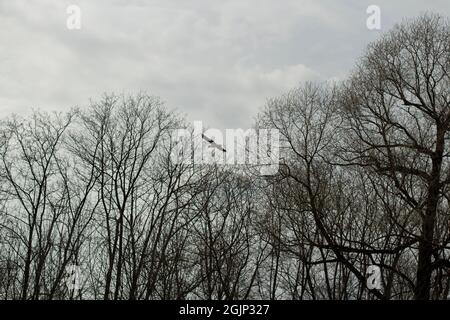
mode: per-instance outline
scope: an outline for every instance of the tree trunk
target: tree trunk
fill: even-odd
[[[441,168],[445,140],[444,142],[445,131],[438,129],[436,149],[432,157],[432,168],[431,177],[428,186],[428,191],[425,215],[422,218],[422,234],[419,242],[418,257],[418,266],[416,276],[416,286],[414,294],[414,298],[417,300],[430,300],[430,295],[432,270],[432,261],[434,230],[436,219],[436,213],[439,200]]]

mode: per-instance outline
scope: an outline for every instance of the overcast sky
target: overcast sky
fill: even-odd
[[[279,95],[304,81],[313,80],[342,79],[349,72],[366,45],[405,17],[412,17],[429,10],[450,16],[450,0],[361,1],[311,0],[181,0],[177,1],[111,0],[0,0],[0,115],[5,116],[13,112],[21,114],[36,108],[47,110],[65,110],[75,106],[83,107],[89,104],[90,99],[96,100],[104,93],[134,93],[142,91],[161,97],[169,108],[177,109],[191,120],[202,120],[208,127],[225,128],[248,128],[267,98]],[[81,8],[81,30],[69,30],[66,26],[67,17],[66,8],[73,3]],[[367,8],[372,3],[381,8],[381,31],[366,28]]]

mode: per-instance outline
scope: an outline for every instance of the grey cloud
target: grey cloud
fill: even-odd
[[[380,32],[368,30],[365,25],[367,5],[378,4],[382,11],[382,26],[384,31],[406,16],[414,16],[427,9],[431,4],[419,1],[380,1],[374,2],[353,0],[349,1],[276,0],[224,1],[190,0],[186,1],[141,1],[107,0],[51,1],[0,0],[0,36],[2,43],[0,54],[0,110],[2,114],[13,112],[24,113],[34,107],[50,110],[82,106],[106,92],[128,93],[144,90],[162,98],[170,108],[177,108],[191,120],[202,120],[209,126],[221,128],[249,127],[259,108],[264,105],[266,98],[280,94],[306,80],[325,80],[345,77],[367,44],[380,36]],[[82,30],[71,31],[66,28],[66,6],[76,4],[82,8]],[[432,7],[443,14],[450,13],[450,2],[435,0]]]

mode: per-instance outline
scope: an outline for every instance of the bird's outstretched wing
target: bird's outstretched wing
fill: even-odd
[[[203,134],[202,133],[202,138],[208,142],[211,143],[215,142],[213,140],[207,137]]]
[[[223,152],[226,152],[226,150],[220,145],[214,142],[213,141],[210,146],[215,148]]]

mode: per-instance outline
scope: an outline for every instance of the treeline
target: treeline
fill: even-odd
[[[307,83],[278,98],[270,99],[257,118],[256,128],[277,128],[280,133],[280,165],[278,173],[272,176],[261,176],[244,167],[187,164],[173,161],[173,129],[188,127],[183,119],[169,110],[156,98],[143,94],[131,97],[107,96],[85,109],[51,114],[36,112],[27,118],[12,116],[0,121],[0,299],[447,299],[450,287],[449,153],[450,124],[450,20],[437,15],[425,14],[418,18],[405,21],[370,45],[347,80],[337,84]],[[366,269],[372,264],[381,269],[382,290],[368,290]],[[82,269],[79,289],[68,286],[68,268],[75,265]]]

